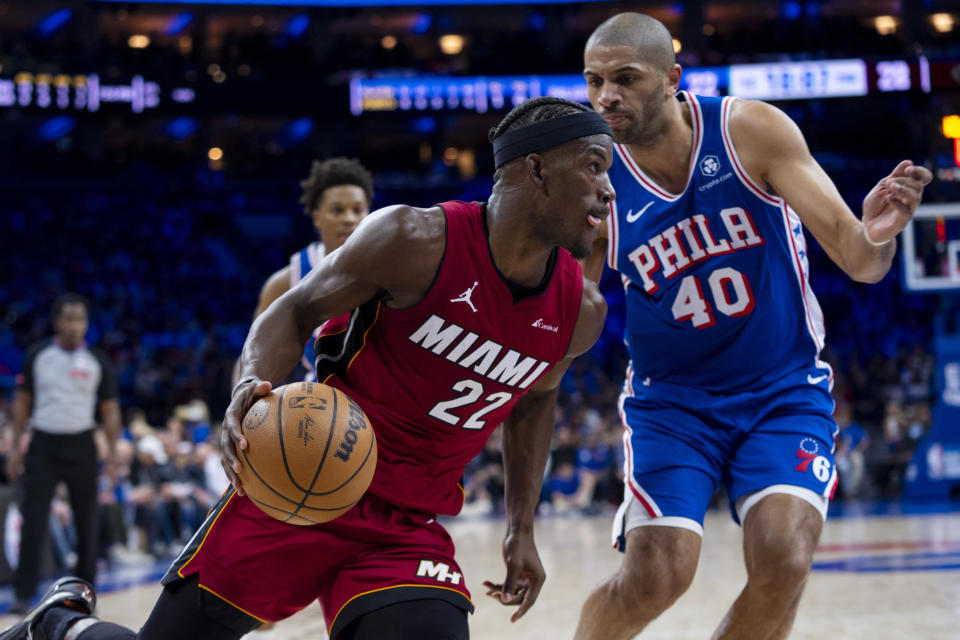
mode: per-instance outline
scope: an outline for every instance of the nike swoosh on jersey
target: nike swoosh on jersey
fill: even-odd
[[[651,201],[636,213],[631,210],[627,212],[626,217],[625,215],[626,222],[630,223],[634,222],[641,217],[641,216],[655,201]]]
[[[813,375],[808,374],[807,379],[810,384],[817,384],[822,381],[828,378],[830,376],[826,375],[815,377],[811,376]]]

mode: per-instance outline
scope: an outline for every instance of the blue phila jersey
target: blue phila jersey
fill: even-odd
[[[729,131],[729,115],[734,98],[699,97],[683,91],[677,96],[691,112],[693,142],[687,186],[680,194],[670,194],[645,175],[624,145],[616,145],[610,177],[617,193],[608,222],[608,265],[620,272],[626,292],[626,341],[631,361],[628,383],[660,380],[722,393],[762,388],[768,380],[805,369],[812,371],[812,382],[832,376],[829,367],[818,359],[825,336],[821,309],[809,286],[807,250],[799,216],[779,197],[766,192],[746,174],[733,147]]]
[[[294,287],[301,280],[321,261],[326,254],[325,245],[320,241],[315,241],[290,256],[290,288]],[[305,345],[301,363],[305,371],[304,381],[312,382],[316,381],[315,359],[316,355],[314,344],[316,337],[319,333],[319,326]]]

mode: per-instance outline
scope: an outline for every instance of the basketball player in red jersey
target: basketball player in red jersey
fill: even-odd
[[[517,106],[491,133],[497,170],[489,204],[450,202],[427,209],[393,205],[369,217],[347,241],[256,319],[242,352],[242,374],[224,420],[224,466],[234,486],[215,507],[163,579],[165,589],[137,638],[234,639],[266,621],[281,620],[318,599],[334,640],[468,638],[467,613],[474,609],[449,536],[435,516],[459,512],[464,496],[457,480],[494,428],[502,422],[508,528],[502,547],[507,571],[502,584],[484,584],[504,605],[517,605],[514,622],[535,603],[545,577],[533,539],[533,519],[550,442],[559,382],[571,359],[585,352],[600,334],[607,309],[596,285],[585,279],[575,258],[587,255],[614,195],[606,172],[612,160],[611,130],[599,115],[576,103],[542,97]],[[242,494],[237,450],[247,447],[238,426],[247,409],[293,368],[312,329],[335,317],[318,341],[320,380],[347,392],[366,412],[377,434],[379,463],[368,493],[353,509],[329,523],[307,527],[291,526],[267,516]],[[133,632],[88,616],[95,600],[90,586],[75,578],[56,584],[25,621],[0,638],[24,637],[24,628],[43,629],[51,640],[97,640],[135,637]]]

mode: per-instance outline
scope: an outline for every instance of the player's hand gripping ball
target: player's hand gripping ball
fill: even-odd
[[[241,431],[248,444],[247,449],[239,451],[242,467],[239,476],[245,493],[262,511],[279,520],[297,525],[314,525],[330,521],[344,513],[360,500],[373,478],[377,459],[377,444],[370,422],[360,407],[341,391],[325,384],[300,382],[277,387],[253,404],[242,420]]]

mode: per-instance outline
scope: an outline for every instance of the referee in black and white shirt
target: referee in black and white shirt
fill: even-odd
[[[98,458],[94,440],[95,412],[98,407],[109,445],[106,468],[112,471],[116,439],[121,429],[115,371],[100,350],[88,348],[84,340],[88,324],[88,303],[78,294],[65,294],[56,300],[53,309],[54,337],[30,346],[14,397],[13,413],[14,445],[9,458],[7,471],[11,480],[23,474],[23,521],[19,559],[14,582],[16,600],[9,612],[24,613],[37,589],[42,552],[47,540],[50,505],[58,481],[66,481],[77,535],[77,563],[75,575],[95,583],[97,532]],[[20,444],[29,420],[31,436],[25,459]]]

